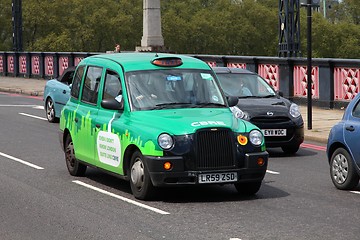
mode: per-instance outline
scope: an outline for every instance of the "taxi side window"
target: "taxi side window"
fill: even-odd
[[[84,68],[85,67],[81,66],[79,67],[78,67],[72,84],[71,91],[71,96],[77,99],[78,98],[79,98],[80,87],[82,78],[84,73]]]
[[[119,75],[115,72],[110,70],[107,70],[105,76],[105,82],[103,95],[103,99],[112,99],[117,97],[122,94],[122,91],[120,79]]]
[[[97,102],[98,93],[101,77],[102,72],[102,68],[98,67],[94,67],[90,66],[87,70],[82,93],[82,101],[93,104],[96,104]]]

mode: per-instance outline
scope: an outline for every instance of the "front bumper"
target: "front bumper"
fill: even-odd
[[[286,137],[269,137],[265,136],[265,141],[266,147],[280,147],[293,146],[297,146],[304,142],[304,127],[302,124],[301,126],[294,128],[287,128],[287,133],[288,133]]]
[[[164,186],[187,185],[192,185],[199,184],[199,174],[212,173],[237,173],[237,180],[233,182],[224,182],[227,183],[252,182],[258,182],[263,180],[266,172],[268,160],[268,153],[266,152],[250,153],[245,153],[245,163],[244,167],[240,168],[215,169],[197,170],[189,170],[185,169],[185,164],[182,157],[160,157],[144,156],[145,163],[149,171],[150,177],[154,186]],[[171,161],[173,167],[169,171],[164,170],[163,166],[166,161]],[[263,158],[264,163],[261,167],[257,163],[258,158]],[[212,183],[204,183],[208,185]]]

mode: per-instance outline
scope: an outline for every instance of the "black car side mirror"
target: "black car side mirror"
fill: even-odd
[[[283,96],[283,92],[281,91],[276,91],[277,95],[281,96],[282,98]]]
[[[120,102],[118,101],[114,98],[112,99],[105,99],[101,101],[101,106],[106,109],[113,110],[123,110],[124,106],[123,101]]]
[[[232,107],[237,105],[238,101],[238,97],[232,96],[228,96],[227,98],[229,107]]]

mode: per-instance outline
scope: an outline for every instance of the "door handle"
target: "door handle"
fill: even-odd
[[[350,125],[352,126],[348,126],[345,128],[347,131],[351,131],[351,132],[355,130],[354,126]]]

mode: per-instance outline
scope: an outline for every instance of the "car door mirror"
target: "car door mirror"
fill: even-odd
[[[228,96],[227,98],[229,107],[232,107],[237,105],[238,101],[238,97],[232,96]]]
[[[283,97],[283,92],[281,91],[276,91],[276,94],[282,97]]]
[[[71,83],[69,86],[69,89],[71,89],[72,85]]]
[[[101,106],[106,109],[113,110],[122,110],[124,108],[123,103],[123,101],[119,101],[113,98],[114,99],[105,99],[101,101]]]

